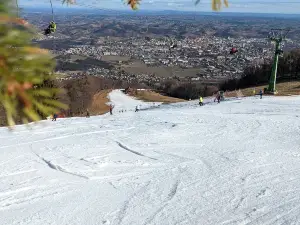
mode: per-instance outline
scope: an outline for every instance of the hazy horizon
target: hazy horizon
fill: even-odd
[[[300,15],[300,0],[290,0],[286,1],[280,0],[276,1],[272,0],[229,0],[229,8],[223,7],[221,13],[245,13],[278,14],[294,14]],[[166,11],[191,12],[212,12],[210,0],[201,0],[199,4],[195,6],[195,0],[142,0],[138,11]],[[125,11],[130,11],[133,13],[129,6],[120,0],[99,0],[98,2],[94,0],[77,0],[75,5],[62,5],[61,0],[52,0],[54,9],[81,9],[86,10],[90,9],[95,10],[99,9]],[[19,0],[20,7],[25,8],[39,8],[43,7],[45,8],[50,7],[50,2],[43,2],[39,0]]]
[[[243,16],[266,17],[278,16],[283,17],[300,17],[300,13],[298,14],[272,13],[264,12],[266,13],[254,12],[249,12],[245,13],[239,12],[226,12],[220,11],[222,12],[204,11],[191,11],[169,10],[155,10],[147,9],[149,10],[144,9],[137,11],[128,10],[120,9],[103,9],[97,8],[93,9],[89,8],[88,9],[80,8],[74,8],[70,7],[68,8],[62,7],[64,8],[54,8],[56,13],[68,12],[71,13],[79,12],[84,14],[84,12],[89,13],[96,13],[101,11],[104,12],[112,14],[115,12],[121,12],[124,14],[140,15],[143,14],[166,14],[181,15],[179,14],[186,15],[208,15],[231,16]],[[28,6],[30,7],[22,8],[23,12],[37,12],[39,11],[44,12],[48,10],[49,8],[49,13],[51,13],[51,9],[50,8],[45,6],[36,7],[32,7]]]

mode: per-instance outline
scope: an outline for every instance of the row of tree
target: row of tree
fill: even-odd
[[[216,92],[219,88],[215,86],[211,86],[200,83],[185,82],[181,82],[176,80],[170,80],[161,84],[161,86],[157,89],[158,91],[171,97],[179,98],[188,100],[191,99],[198,99],[200,95],[201,96],[209,96]]]

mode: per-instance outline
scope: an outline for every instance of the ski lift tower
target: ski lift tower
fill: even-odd
[[[269,82],[269,85],[267,89],[267,92],[271,94],[277,94],[276,87],[276,80],[278,63],[279,55],[282,55],[283,53],[282,47],[282,43],[285,39],[290,29],[272,29],[268,37],[271,41],[275,43],[275,53],[272,67],[272,71]]]

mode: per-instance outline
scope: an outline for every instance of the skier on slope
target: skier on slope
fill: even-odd
[[[89,118],[90,116],[89,110],[87,108],[86,113],[86,118]]]
[[[199,105],[202,106],[203,106],[203,100],[202,96],[200,96],[199,101]]]
[[[110,106],[110,115],[113,115],[113,111],[112,113],[114,107],[111,103]]]
[[[219,91],[216,96],[214,100],[214,103],[217,99],[218,103],[220,103],[221,97],[220,91]]]
[[[217,99],[218,93],[214,99],[214,103]]]
[[[214,100],[214,103],[217,99],[218,103],[220,103],[221,96],[219,92]]]
[[[54,112],[52,121],[56,121],[56,120],[58,116],[56,112],[55,114]]]
[[[259,95],[260,95],[260,99],[262,99],[263,92],[264,91],[260,90]]]

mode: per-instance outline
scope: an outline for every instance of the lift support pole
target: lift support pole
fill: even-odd
[[[284,40],[289,31],[289,29],[286,31],[284,35],[283,36],[283,31],[285,30],[279,29],[275,29],[277,30],[272,30],[269,37],[270,41],[275,43],[275,53],[273,61],[272,70],[269,82],[268,88],[267,90],[269,94],[277,94],[276,87],[276,81],[278,64],[279,54],[280,56],[283,52],[281,48],[281,44]]]

